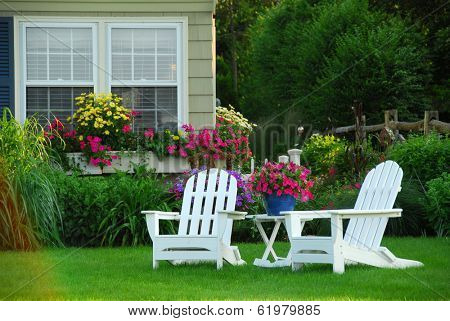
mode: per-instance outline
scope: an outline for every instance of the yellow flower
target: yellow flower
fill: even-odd
[[[114,102],[110,102],[110,106],[113,107],[115,107],[116,106]]]
[[[83,140],[83,136],[81,134],[79,137],[80,142],[81,141]]]
[[[71,121],[71,117],[69,116],[67,119],[68,123],[69,122]]]
[[[107,116],[111,116],[112,114],[111,110],[110,112],[109,110],[107,113]]]
[[[179,136],[175,135],[171,137],[173,138],[172,139],[176,141],[177,141],[181,138]]]
[[[106,135],[109,135],[110,134],[109,130],[108,130],[104,131],[105,136]]]

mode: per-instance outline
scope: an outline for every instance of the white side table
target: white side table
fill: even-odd
[[[262,214],[258,215],[251,215],[246,217],[254,221],[263,240],[266,245],[266,248],[263,254],[262,258],[256,258],[253,264],[260,267],[273,268],[291,266],[291,251],[290,249],[286,257],[279,257],[273,248],[273,245],[276,239],[279,229],[282,224],[285,225],[285,219],[284,215],[276,216],[270,216],[266,214]],[[269,239],[261,223],[271,223],[275,225]],[[269,255],[272,255],[273,261],[269,261]],[[304,221],[302,221],[301,226],[302,230],[304,225]]]

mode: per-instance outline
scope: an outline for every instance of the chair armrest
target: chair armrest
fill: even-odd
[[[331,216],[338,216],[342,219],[358,218],[381,217],[401,217],[402,209],[392,209],[370,210],[361,210],[347,209],[342,210],[330,210]]]
[[[151,217],[157,215],[158,219],[167,220],[178,220],[180,219],[180,215],[179,212],[169,212],[157,211],[153,211],[149,210],[151,211],[141,211],[141,214],[149,215]]]
[[[233,211],[219,210],[218,213],[219,214],[227,215],[228,217],[229,218],[235,220],[244,220],[246,215],[247,215],[247,212],[235,211]]]
[[[280,214],[282,214],[286,216],[290,216],[294,219],[298,219],[305,220],[331,218],[331,211],[329,210],[317,210],[315,211],[290,211],[280,212]]]

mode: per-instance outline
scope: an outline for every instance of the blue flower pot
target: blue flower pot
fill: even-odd
[[[293,211],[296,203],[296,199],[290,195],[284,195],[278,196],[274,194],[264,194],[264,205],[268,215],[271,216],[280,216],[280,212],[285,211]]]

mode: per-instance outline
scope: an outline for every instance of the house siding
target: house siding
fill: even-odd
[[[215,28],[213,15],[216,0],[134,0],[130,2],[123,0],[50,0],[43,1],[39,0],[0,1],[0,16],[22,16],[29,17],[33,16],[58,17],[120,17],[124,18],[137,17],[188,17],[188,65],[187,69],[188,75],[188,100],[189,122],[198,127],[213,126],[215,117],[215,103],[216,99],[215,90]]]

